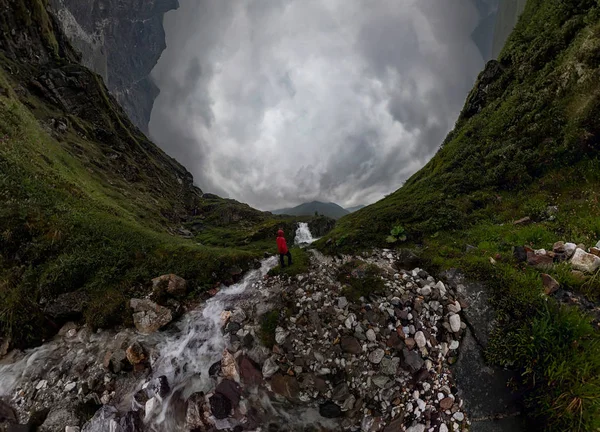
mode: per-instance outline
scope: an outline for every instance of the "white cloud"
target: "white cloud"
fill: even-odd
[[[263,209],[287,206],[314,199],[330,200],[347,206],[371,202],[394,190],[429,159],[452,126],[483,62],[469,35],[478,23],[477,11],[469,1],[425,0],[257,0],[237,1],[215,0],[181,0],[181,8],[165,16],[167,48],[153,74],[161,93],[155,104],[149,131],[158,144],[187,167],[204,190],[223,194]]]

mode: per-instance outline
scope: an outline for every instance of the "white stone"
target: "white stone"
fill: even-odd
[[[461,320],[459,315],[458,314],[454,314],[449,317],[449,322],[451,329],[454,333],[459,332],[461,327]]]
[[[421,289],[421,294],[426,297],[431,295],[431,293],[432,291],[430,286],[426,286]]]
[[[74,382],[69,382],[71,383],[67,383],[64,388],[65,392],[69,392],[73,390],[76,386],[77,384]]]
[[[76,426],[66,426],[65,428],[65,432],[80,432],[80,428]]]
[[[462,422],[464,419],[464,414],[461,412],[456,412],[455,414],[454,412],[453,418],[460,422]]]
[[[417,424],[417,425],[409,427],[407,430],[406,428],[406,432],[424,432],[426,427],[425,425],[421,424]]]
[[[417,331],[414,337],[416,343],[419,348],[422,348],[426,346],[426,339],[424,333],[421,331]]]
[[[275,333],[275,339],[277,344],[280,345],[284,343],[287,338],[288,334],[282,327],[277,327]]]
[[[262,370],[262,373],[265,378],[269,378],[275,374],[279,369],[279,367],[275,362],[273,359],[269,358],[264,362]]]
[[[439,428],[439,432],[447,432],[449,431],[447,425],[443,423],[442,423]]]
[[[339,297],[338,300],[338,308],[340,309],[344,309],[348,304],[348,302],[346,298],[344,297]]]
[[[352,329],[353,327],[356,323],[356,315],[354,314],[349,314],[345,321],[345,327],[348,329]]]
[[[445,296],[447,291],[445,286],[442,281],[438,281],[434,288],[437,288],[439,290],[441,297],[443,297]]]
[[[376,341],[376,335],[373,329],[368,329],[366,333],[366,336],[369,341],[374,342]]]
[[[459,341],[455,340],[452,340],[449,346],[450,351],[451,350],[455,350],[458,349],[459,345]]]
[[[564,248],[567,259],[572,257],[577,248],[577,245],[574,243],[567,242],[569,243],[565,243]]]
[[[595,247],[600,249],[600,241],[598,241]]]
[[[600,257],[586,252],[578,247],[575,252],[571,260],[571,264],[574,269],[589,273],[595,273],[600,267]]]
[[[457,314],[455,313],[459,313],[461,310],[460,302],[456,301],[455,302],[448,305],[448,311]]]

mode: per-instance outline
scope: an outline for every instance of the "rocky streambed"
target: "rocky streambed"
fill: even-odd
[[[53,341],[28,353],[12,353],[0,364],[0,422],[17,430],[64,431],[205,431],[222,430],[245,431],[456,431],[469,429],[469,421],[449,366],[457,360],[465,324],[460,317],[466,305],[454,289],[419,269],[401,270],[394,251],[376,250],[366,256],[332,259],[313,251],[309,272],[295,277],[266,275],[276,263],[275,257],[264,260],[261,268],[250,272],[241,282],[218,292],[204,304],[157,332],[145,336],[134,329],[95,332],[69,323]],[[352,287],[353,281],[370,293],[360,297]],[[340,281],[340,273],[349,269],[350,282]],[[368,290],[374,274],[377,281],[375,293]]]

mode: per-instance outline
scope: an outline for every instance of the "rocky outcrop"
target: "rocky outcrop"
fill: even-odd
[[[67,37],[81,54],[83,64],[102,76],[109,89],[123,107],[134,124],[147,135],[148,125],[154,101],[160,92],[149,75],[166,46],[165,35],[162,23],[165,12],[178,8],[178,0],[159,0],[122,2],[117,0],[50,0],[53,8]]]

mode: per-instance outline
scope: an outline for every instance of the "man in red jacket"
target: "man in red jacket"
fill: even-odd
[[[277,244],[281,267],[285,267],[284,256],[288,256],[288,266],[292,266],[292,256],[288,249],[284,235],[284,231],[280,228],[277,233]]]

